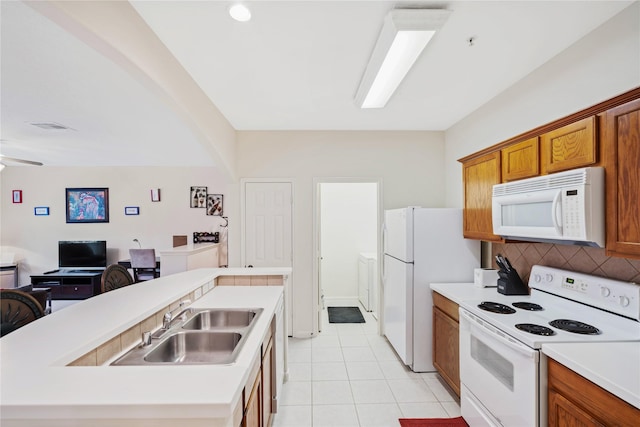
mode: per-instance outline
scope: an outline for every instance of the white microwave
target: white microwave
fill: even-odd
[[[493,186],[492,201],[492,221],[494,234],[510,239],[530,241],[587,245],[605,247],[605,196],[604,169],[600,167],[588,167],[496,185]]]

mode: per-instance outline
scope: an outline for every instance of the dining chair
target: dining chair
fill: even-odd
[[[118,264],[111,264],[105,268],[101,278],[101,292],[103,293],[130,285],[134,283],[134,279],[126,268]]]
[[[37,319],[44,316],[44,310],[41,304],[32,296],[25,292],[9,289],[0,289],[0,336],[4,336]]]
[[[159,277],[159,273],[156,268],[156,258],[154,249],[131,249],[129,250],[131,261],[131,267],[134,273],[134,280],[136,283],[141,281],[150,280]]]

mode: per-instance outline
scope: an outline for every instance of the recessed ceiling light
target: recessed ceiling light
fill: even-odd
[[[231,17],[237,21],[242,22],[248,22],[251,18],[251,12],[247,7],[242,4],[234,4],[229,9],[229,13]]]

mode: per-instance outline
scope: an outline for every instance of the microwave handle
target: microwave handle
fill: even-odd
[[[560,202],[562,191],[558,191],[553,200],[552,205],[552,222],[556,232],[560,236],[563,234],[561,221],[558,221],[558,211],[560,206]]]

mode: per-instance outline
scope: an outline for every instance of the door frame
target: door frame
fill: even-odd
[[[246,234],[246,229],[245,225],[246,219],[246,212],[245,199],[246,195],[245,188],[246,184],[257,183],[287,183],[291,185],[291,247],[292,251],[291,258],[291,273],[287,281],[288,283],[286,290],[285,298],[287,318],[287,330],[289,336],[295,335],[294,327],[295,328],[293,303],[295,290],[293,284],[294,283],[295,261],[295,186],[293,178],[240,178],[240,216],[241,220],[240,229],[240,266],[246,266],[246,246],[245,242]]]
[[[319,259],[321,254],[320,241],[321,209],[320,190],[320,184],[329,183],[342,183],[346,184],[355,183],[372,183],[377,184],[377,225],[378,235],[376,252],[379,260],[377,264],[378,272],[378,283],[376,284],[378,292],[378,306],[376,310],[378,314],[378,332],[380,335],[382,330],[383,314],[380,309],[384,305],[382,304],[384,296],[382,292],[381,279],[381,274],[382,236],[382,227],[384,218],[383,193],[383,179],[379,177],[313,177],[313,193],[312,197],[313,203],[312,215],[313,233],[312,241],[313,245],[313,281],[312,304],[314,312],[312,326],[314,334],[318,334],[320,330],[321,301],[320,296],[320,266]]]

